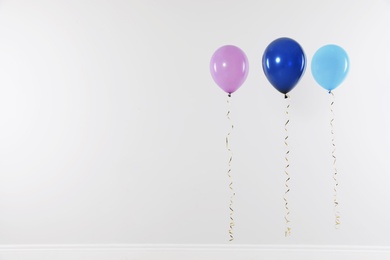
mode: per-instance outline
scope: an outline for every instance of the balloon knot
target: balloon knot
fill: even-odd
[[[286,93],[284,98],[287,99],[288,97],[288,95]]]
[[[231,93],[228,93],[228,97],[231,97]]]
[[[331,90],[329,90],[328,93],[331,94]]]

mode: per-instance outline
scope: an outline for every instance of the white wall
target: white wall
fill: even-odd
[[[227,244],[229,190],[226,173],[228,156],[223,142],[229,127],[226,117],[226,96],[211,79],[208,66],[211,54],[223,44],[235,44],[247,52],[251,71],[245,85],[233,95],[232,117],[236,125],[231,140],[234,153],[233,172],[236,193],[235,210],[235,244],[390,246],[389,176],[390,118],[390,55],[389,46],[390,2],[382,0],[360,1],[248,1],[213,0],[209,1],[79,1],[3,1],[0,6],[0,245],[42,244],[139,244]],[[305,74],[298,86],[291,92],[290,155],[291,192],[289,198],[293,230],[290,238],[284,238],[284,210],[282,197],[284,192],[284,99],[266,80],[261,67],[261,54],[271,41],[282,36],[294,37],[305,50],[309,63]],[[329,95],[314,82],[310,70],[310,60],[316,50],[328,42],[340,45],[350,54],[351,69],[347,80],[336,90],[335,125],[340,188],[339,194],[342,228],[334,231],[332,196],[333,182],[329,119]]]

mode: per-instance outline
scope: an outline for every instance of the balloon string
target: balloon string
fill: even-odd
[[[332,139],[332,143],[333,149],[332,148],[333,165],[334,175],[333,173],[334,187],[334,197],[333,195],[334,201],[334,205],[335,223],[335,227],[337,230],[340,226],[340,213],[338,209],[339,204],[338,199],[338,186],[339,184],[337,178],[338,172],[336,166],[336,157],[335,152],[336,148],[335,141],[335,136],[333,123],[335,118],[335,115],[333,109],[335,98],[334,93],[330,91],[329,94],[331,94],[331,101],[330,106],[331,118],[330,122]]]
[[[289,116],[290,98],[286,93],[285,96],[286,101],[287,99],[286,115],[285,130],[286,136],[284,140],[285,145],[286,149],[285,158],[286,164],[284,172],[285,172],[287,178],[286,179],[285,184],[286,190],[283,198],[285,203],[285,211],[286,209],[285,218],[286,226],[285,235],[286,237],[290,235],[291,234],[290,219],[289,220],[290,210],[288,204],[287,196],[290,190],[289,184],[290,178],[290,176],[288,171],[289,165],[290,167],[288,157],[290,152],[288,144],[288,140],[289,136],[288,135],[288,131],[287,127],[289,123]]]
[[[233,199],[235,195],[235,193],[233,187],[233,179],[231,174],[232,166],[231,168],[231,163],[233,158],[233,154],[229,144],[229,138],[232,132],[234,127],[233,122],[230,116],[231,102],[231,94],[229,94],[227,100],[228,107],[227,118],[231,124],[231,127],[226,137],[226,148],[230,155],[230,157],[228,161],[228,169],[227,173],[229,180],[229,188],[231,193],[230,200],[229,208],[230,210],[230,216],[229,231],[228,229],[229,235],[229,241],[233,241],[234,239],[233,232],[233,228],[235,224],[233,217],[234,213],[233,206]]]

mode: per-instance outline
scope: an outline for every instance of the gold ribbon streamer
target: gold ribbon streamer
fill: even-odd
[[[285,94],[285,98],[287,102],[286,113],[285,131],[286,135],[284,141],[286,149],[285,157],[286,163],[285,169],[284,171],[287,177],[285,183],[286,190],[284,195],[283,197],[285,204],[285,211],[286,209],[285,218],[286,226],[285,235],[286,237],[290,235],[291,233],[290,221],[289,217],[290,213],[290,210],[288,206],[287,194],[289,193],[290,189],[289,185],[290,177],[288,170],[289,166],[290,166],[289,163],[288,156],[290,152],[288,144],[288,137],[289,139],[287,126],[289,123],[289,115],[290,99],[289,95]]]
[[[336,157],[335,152],[336,148],[335,143],[335,136],[333,123],[335,118],[335,113],[334,115],[333,107],[335,99],[334,93],[330,91],[329,90],[329,94],[331,94],[331,101],[330,106],[331,118],[330,122],[332,139],[332,143],[333,149],[332,148],[333,166],[334,172],[333,176],[334,182],[334,196],[333,194],[335,221],[335,227],[337,230],[340,226],[340,213],[338,209],[339,204],[338,199],[338,186],[339,184],[337,178],[338,172],[336,166]]]
[[[230,153],[230,157],[228,163],[228,169],[227,174],[230,182],[229,184],[229,188],[231,192],[229,208],[230,210],[230,220],[228,233],[230,238],[229,241],[233,241],[234,239],[233,232],[233,228],[235,224],[233,217],[234,213],[233,206],[233,199],[235,195],[235,193],[233,187],[233,179],[231,174],[232,166],[231,168],[231,163],[233,158],[233,154],[229,144],[229,138],[233,130],[234,126],[232,120],[230,116],[231,102],[231,94],[228,94],[227,102],[228,106],[227,118],[231,124],[231,127],[226,137],[226,148],[229,153]]]

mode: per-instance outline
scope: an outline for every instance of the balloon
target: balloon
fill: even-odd
[[[223,46],[216,50],[211,59],[210,64],[210,72],[212,77],[219,87],[230,95],[230,94],[234,92],[243,84],[247,77],[249,67],[248,60],[244,52],[239,48],[235,46],[231,45]]]
[[[306,63],[306,58],[302,48],[295,40],[284,37],[275,40],[268,45],[263,54],[262,61],[263,70],[269,82],[281,93],[286,94],[292,90],[296,85],[305,71]]]
[[[347,54],[344,49],[336,45],[326,45],[317,50],[312,59],[311,66],[311,71],[314,78],[319,85],[330,92],[337,87],[343,82],[347,75],[349,71],[349,59]]]

